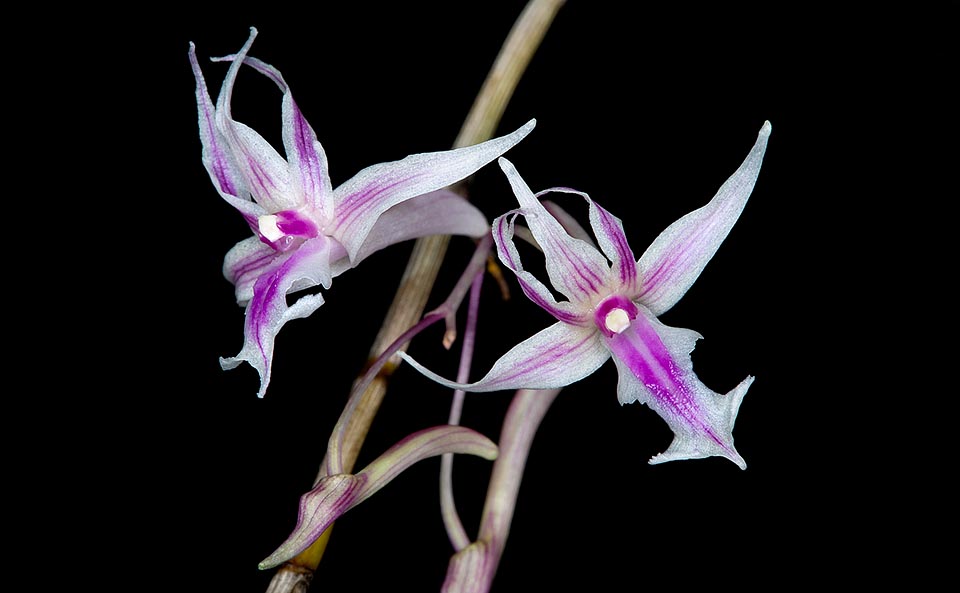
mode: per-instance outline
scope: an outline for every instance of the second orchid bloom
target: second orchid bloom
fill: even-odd
[[[766,121],[748,157],[708,204],[686,215],[667,227],[637,261],[627,240],[620,220],[591,200],[587,194],[566,188],[556,188],[534,195],[509,160],[499,160],[521,207],[495,219],[492,229],[501,262],[515,273],[523,291],[530,299],[556,318],[557,322],[514,347],[495,363],[487,375],[475,383],[463,384],[444,379],[401,352],[401,356],[421,372],[443,385],[474,392],[521,389],[547,389],[567,386],[590,375],[612,356],[619,372],[618,395],[621,405],[638,401],[647,404],[667,422],[675,436],[667,450],[649,460],[653,463],[713,456],[723,456],[744,469],[747,464],[735,448],[732,433],[739,407],[754,378],[750,375],[725,396],[705,386],[694,373],[690,354],[701,335],[691,330],[666,326],[657,319],[687,292],[738,219],[758,176],[771,128]],[[538,198],[549,191],[578,194],[587,201],[590,222],[599,250],[581,228],[572,228],[572,235]],[[524,269],[514,242],[515,219],[522,215],[546,259],[546,271],[552,286],[567,299],[558,301],[542,282]]]

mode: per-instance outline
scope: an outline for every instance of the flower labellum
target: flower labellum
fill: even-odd
[[[695,376],[690,355],[700,335],[692,330],[665,326],[657,319],[687,292],[736,222],[756,182],[772,125],[766,121],[748,157],[708,204],[680,218],[659,235],[638,261],[634,259],[620,220],[596,204],[587,194],[566,188],[546,190],[578,194],[588,202],[590,224],[600,249],[572,234],[544,206],[530,190],[511,163],[501,156],[499,160],[521,207],[494,220],[493,233],[501,261],[516,274],[524,294],[556,318],[557,322],[514,347],[495,363],[487,375],[473,384],[454,383],[436,375],[405,354],[399,353],[423,374],[449,387],[478,392],[521,388],[542,389],[562,387],[587,377],[612,356],[619,373],[618,394],[621,405],[638,401],[654,409],[671,427],[675,437],[667,450],[649,460],[654,464],[673,460],[723,456],[745,470],[746,462],[735,449],[732,432],[741,401],[754,379],[750,375],[725,396],[713,392]],[[550,284],[567,299],[558,301],[542,282],[523,269],[514,240],[514,220],[521,214],[544,253]]]
[[[247,55],[257,31],[253,28],[247,42],[236,55],[220,59],[231,62],[216,103],[211,100],[192,43],[188,54],[195,78],[203,163],[220,195],[240,212],[255,235],[235,245],[226,255],[223,274],[235,285],[237,302],[246,307],[243,348],[236,356],[220,360],[226,370],[246,361],[258,371],[261,379],[260,398],[268,388],[275,336],[287,321],[308,316],[325,302],[321,294],[307,294],[288,306],[287,294],[320,285],[328,290],[334,277],[355,266],[375,251],[402,241],[433,234],[453,234],[479,237],[490,231],[485,216],[462,197],[444,188],[468,177],[518,143],[535,127],[535,119],[510,134],[473,146],[447,151],[411,155],[401,160],[370,166],[334,189],[330,181],[326,155],[313,130],[301,112],[279,70]],[[259,133],[232,118],[231,101],[238,70],[245,63],[276,83],[282,93],[282,135],[286,158],[282,157]]]

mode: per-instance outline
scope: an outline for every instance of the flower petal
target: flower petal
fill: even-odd
[[[219,118],[218,125],[223,131],[235,153],[238,168],[255,201],[270,213],[296,208],[302,204],[297,202],[296,195],[291,188],[289,166],[286,160],[277,152],[275,148],[255,131],[244,124],[225,118]]]
[[[514,243],[513,239],[515,232],[515,218],[521,211],[512,211],[495,219],[493,225],[493,236],[497,249],[499,257],[506,267],[515,273],[522,290],[529,299],[552,315],[561,322],[577,325],[587,325],[590,318],[589,312],[567,301],[559,302],[555,299],[551,291],[538,279],[532,274],[523,269],[519,253]]]
[[[403,471],[418,461],[447,453],[470,454],[489,460],[495,459],[498,451],[496,444],[486,437],[470,429],[458,426],[443,425],[422,430],[407,437],[392,447],[356,475],[339,474],[323,477],[312,490],[301,497],[297,522],[293,532],[279,548],[259,564],[260,569],[271,568],[297,555],[312,544],[334,521],[384,487]]]
[[[476,238],[490,232],[490,226],[485,216],[473,205],[463,197],[449,190],[443,189],[416,197],[401,203],[385,211],[377,221],[366,239],[362,244],[353,263],[355,265],[373,253],[388,246],[407,240],[430,235],[463,235]]]
[[[636,292],[637,277],[635,256],[626,239],[621,220],[598,205],[585,194],[581,194],[589,203],[589,219],[598,243],[602,251],[611,262],[613,272],[620,283],[621,289],[632,295]]]
[[[506,175],[521,206],[520,212],[525,218],[528,226],[544,253],[547,273],[554,288],[576,304],[588,304],[605,293],[611,275],[609,263],[593,246],[581,240],[571,237],[563,228],[559,221],[546,210],[521,177],[512,164],[505,158],[501,157],[498,162]]]
[[[235,357],[221,358],[221,366],[225,369],[231,369],[246,361],[257,370],[261,378],[261,386],[257,396],[263,397],[269,383],[275,336],[286,322],[292,319],[306,317],[322,305],[324,301],[320,294],[311,294],[302,297],[291,306],[287,305],[286,295],[290,292],[311,286],[321,285],[328,289],[333,278],[330,269],[330,256],[337,249],[336,242],[323,236],[307,241],[286,256],[275,259],[272,265],[266,265],[256,268],[260,273],[253,285],[252,297],[247,304],[244,330],[245,338],[243,348]],[[251,257],[256,258],[256,252],[251,252]]]
[[[303,116],[292,96],[290,89],[279,70],[272,66],[256,58],[237,54],[214,59],[214,61],[234,61],[242,57],[242,63],[253,68],[276,83],[284,95],[282,106],[283,134],[284,147],[290,167],[291,182],[302,197],[302,203],[306,204],[324,220],[331,218],[333,214],[333,191],[329,177],[325,151],[317,140],[315,132]]]
[[[578,194],[588,202],[591,227],[601,250],[610,262],[614,278],[618,280],[622,291],[632,295],[636,290],[636,261],[623,230],[622,221],[594,202],[586,193],[568,188],[556,187],[538,193],[537,197],[550,192]],[[581,233],[585,232],[565,211],[550,202],[549,208],[544,201],[545,206],[571,236],[577,237]],[[592,245],[592,239],[586,241]]]
[[[530,389],[549,389],[567,386],[591,374],[603,364],[611,355],[600,339],[599,332],[592,328],[585,328],[557,322],[517,345],[497,361],[485,377],[475,383],[463,384],[447,380],[427,369],[402,351],[397,353],[423,374],[437,382],[451,388],[475,392],[484,392],[525,388]]]
[[[196,81],[196,94],[198,106],[198,114],[199,130],[202,147],[202,161],[215,187],[222,197],[240,211],[251,227],[256,228],[256,220],[260,215],[265,213],[264,209],[250,199],[250,193],[233,162],[233,156],[223,135],[216,126],[216,110],[209,95],[205,81],[196,56],[195,45],[191,42],[188,56]]]
[[[352,259],[354,259],[380,215],[391,207],[413,197],[446,187],[467,177],[514,146],[534,128],[536,120],[532,120],[511,134],[468,147],[447,151],[411,155],[399,161],[374,165],[363,170],[335,190],[335,229],[331,234],[343,243]]]
[[[223,273],[226,279],[235,285],[235,293],[238,304],[245,305],[253,296],[253,290],[256,280],[268,270],[274,268],[295,252],[279,252],[264,243],[257,237],[251,237],[238,243],[228,251],[225,257],[223,267]]]
[[[199,129],[202,146],[202,161],[217,189],[230,195],[237,196],[241,193],[242,181],[230,163],[226,149],[222,145],[223,140],[215,125],[215,109],[211,99],[201,70],[197,59],[195,45],[190,41],[188,56],[196,82],[196,93],[198,108]]]
[[[771,128],[770,122],[766,122],[762,127],[755,145],[739,168],[721,187],[713,199],[706,205],[680,218],[661,233],[641,257],[637,264],[641,280],[640,292],[637,298],[657,316],[671,308],[693,284],[739,217],[752,191],[759,173]]]
[[[747,464],[735,449],[732,432],[739,407],[754,377],[748,377],[729,393],[722,396],[707,388],[694,374],[690,355],[700,334],[690,330],[665,326],[645,307],[639,306],[640,312],[625,331],[603,339],[613,354],[619,373],[618,396],[621,404],[639,401],[646,404],[663,418],[674,433],[674,440],[666,451],[650,460],[652,464],[673,460],[723,456],[745,469]]]
[[[242,59],[243,64],[251,67],[272,80],[280,89],[282,93],[286,94],[288,90],[288,86],[279,70],[272,66],[256,58],[247,56]],[[211,58],[211,61],[218,62],[228,62],[236,60],[239,54],[225,56],[216,58]]]
[[[330,220],[333,216],[333,203],[334,195],[329,176],[327,160],[324,149],[317,139],[315,132],[303,116],[289,91],[284,94],[282,111],[283,121],[283,139],[286,153],[289,163],[291,184],[302,197],[303,203],[317,213],[321,220]]]
[[[251,237],[236,244],[225,256],[223,271],[225,278],[235,285],[235,294],[238,304],[245,305],[253,296],[254,285],[259,277],[281,264],[296,251],[279,252],[264,243],[257,237]],[[330,240],[329,254],[330,262],[330,275],[333,279],[352,267],[342,246],[334,240]],[[293,292],[317,285],[310,281],[302,281],[293,285],[288,292]]]
[[[225,78],[218,98],[216,112],[216,122],[218,130],[225,137],[227,150],[232,151],[236,169],[256,201],[269,212],[274,212],[299,207],[291,191],[288,164],[270,144],[251,128],[232,119],[231,104],[233,88],[239,68],[257,33],[255,28],[251,28],[251,34],[242,49],[235,55]]]

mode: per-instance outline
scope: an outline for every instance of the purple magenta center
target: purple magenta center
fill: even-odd
[[[606,324],[606,319],[608,314],[615,309],[623,310],[631,321],[635,319],[638,313],[638,309],[635,303],[621,295],[612,295],[603,301],[595,310],[594,316],[595,324],[605,336],[611,338],[616,334],[608,328]]]
[[[260,234],[261,240],[278,251],[288,251],[300,245],[305,240],[317,237],[321,232],[317,224],[302,212],[298,210],[286,210],[275,213],[277,229],[284,235],[272,241]]]
[[[297,236],[307,238],[312,238],[318,235],[319,230],[316,224],[311,220],[302,216],[298,211],[292,210],[277,212],[277,226],[280,231],[287,235]]]

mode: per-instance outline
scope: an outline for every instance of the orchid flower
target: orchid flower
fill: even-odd
[[[748,376],[727,395],[719,395],[704,385],[694,373],[690,354],[700,336],[696,331],[663,325],[657,318],[672,307],[690,288],[739,217],[758,176],[771,127],[766,121],[749,155],[708,204],[680,218],[659,235],[638,261],[634,259],[620,220],[596,204],[587,194],[566,188],[547,190],[578,194],[588,202],[590,224],[600,248],[570,234],[546,208],[532,192],[509,161],[501,157],[499,163],[511,185],[521,207],[495,219],[492,228],[500,260],[516,275],[525,295],[556,318],[557,322],[514,347],[496,362],[486,376],[474,383],[456,383],[438,376],[404,353],[400,355],[426,376],[448,387],[477,392],[524,388],[543,389],[563,387],[589,376],[612,356],[618,371],[618,397],[621,405],[638,401],[655,410],[673,430],[674,438],[667,450],[650,459],[651,465],[673,460],[723,456],[745,469],[747,464],[734,447],[732,432],[741,401],[755,378]],[[523,268],[513,239],[515,218],[522,215],[546,259],[546,270],[553,287],[567,299],[558,301],[543,283]]]
[[[489,232],[489,225],[482,213],[460,196],[444,188],[467,177],[511,148],[534,128],[534,119],[511,134],[473,146],[447,151],[412,155],[397,161],[370,166],[334,189],[329,178],[326,155],[278,69],[246,55],[257,33],[254,28],[239,53],[220,60],[232,61],[215,105],[210,98],[192,43],[188,54],[195,78],[203,162],[219,194],[242,214],[255,235],[233,246],[225,258],[223,273],[234,286],[238,303],[246,307],[243,349],[234,357],[220,359],[224,369],[231,369],[246,361],[258,371],[261,381],[258,396],[263,397],[269,383],[275,336],[287,321],[308,316],[325,302],[321,294],[307,294],[288,307],[286,294],[318,286],[329,289],[332,279],[378,250],[398,242],[433,234],[455,234],[479,237]],[[231,98],[239,68],[243,62],[274,81],[282,92],[282,134],[286,160],[256,131],[232,119]]]

